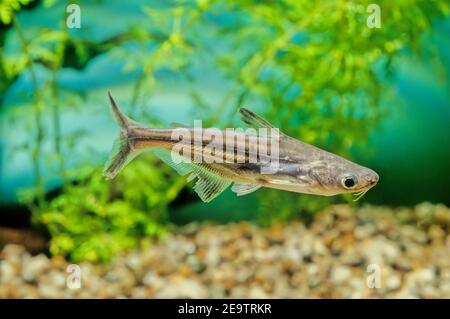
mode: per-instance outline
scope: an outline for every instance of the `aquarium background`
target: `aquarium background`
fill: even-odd
[[[313,221],[316,214],[337,204],[354,212],[367,206],[409,210],[422,222],[425,217],[413,207],[444,207],[450,205],[450,41],[450,7],[447,1],[378,1],[381,11],[381,28],[368,28],[369,1],[208,1],[76,1],[80,8],[81,28],[70,28],[67,23],[69,1],[4,0],[0,4],[0,104],[0,206],[0,245],[19,243],[50,258],[60,257],[71,262],[109,263],[117,257],[136,250],[151,250],[153,240],[162,241],[190,225],[248,225],[264,230]],[[108,90],[129,116],[152,127],[167,127],[174,122],[190,125],[197,119],[202,119],[205,126],[241,127],[236,109],[244,106],[252,109],[289,135],[351,159],[378,172],[381,181],[356,204],[348,194],[329,198],[262,189],[248,196],[237,197],[229,190],[208,204],[202,203],[187,182],[150,153],[138,157],[112,181],[105,181],[100,172],[118,132],[109,110]],[[444,236],[448,236],[448,224],[443,223]]]

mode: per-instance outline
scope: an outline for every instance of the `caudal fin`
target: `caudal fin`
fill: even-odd
[[[122,113],[120,109],[109,92],[108,93],[112,112],[116,121],[119,125],[120,129],[119,137],[115,141],[110,155],[104,167],[103,174],[107,179],[111,179],[115,177],[123,167],[133,159],[139,152],[133,149],[131,131],[130,129],[140,125]]]

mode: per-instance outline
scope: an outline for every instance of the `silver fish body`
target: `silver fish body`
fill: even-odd
[[[119,138],[105,167],[104,176],[109,179],[114,178],[123,167],[143,150],[150,149],[164,161],[182,175],[188,175],[190,179],[197,179],[194,189],[205,203],[211,201],[233,183],[232,189],[238,196],[248,194],[262,187],[309,194],[328,196],[344,193],[355,193],[361,196],[378,182],[379,176],[372,170],[354,163],[339,156],[293,138],[282,133],[263,136],[238,132],[223,131],[216,129],[197,129],[180,127],[171,129],[148,128],[130,119],[123,114],[111,96],[109,95],[113,113],[121,129]],[[242,120],[255,128],[275,129],[272,125],[248,109],[240,109]],[[174,149],[181,147],[184,152],[177,152],[174,156]]]

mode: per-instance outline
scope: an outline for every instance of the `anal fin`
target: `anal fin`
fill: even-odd
[[[259,189],[262,185],[256,184],[248,184],[234,183],[231,190],[237,194],[237,196],[241,196],[249,194]]]

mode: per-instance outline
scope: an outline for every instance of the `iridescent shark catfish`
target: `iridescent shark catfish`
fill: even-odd
[[[113,179],[125,165],[144,150],[151,150],[164,162],[171,166],[181,175],[188,175],[188,180],[196,179],[194,189],[204,202],[209,202],[220,194],[233,182],[232,191],[239,196],[252,193],[261,187],[265,187],[294,192],[326,196],[330,196],[345,193],[354,193],[358,199],[378,182],[379,176],[371,169],[361,166],[339,156],[305,143],[281,133],[255,139],[255,135],[237,131],[220,142],[215,142],[210,134],[202,134],[206,129],[186,128],[180,125],[174,128],[167,129],[149,128],[132,120],[122,113],[109,92],[112,113],[120,127],[120,134],[115,143],[109,159],[105,166],[103,174],[107,179]],[[243,122],[256,129],[275,129],[275,127],[248,109],[243,108],[239,110]],[[252,153],[259,149],[263,143],[277,146],[275,169],[264,170],[273,156],[272,152],[257,154],[257,160],[250,161]],[[188,155],[173,150],[181,144],[189,148]],[[181,130],[196,138],[182,138]],[[234,142],[232,148],[224,145],[229,141]],[[211,152],[208,147],[215,143],[216,148]],[[200,158],[204,161],[194,161],[194,158]],[[204,156],[209,153],[209,158]]]

